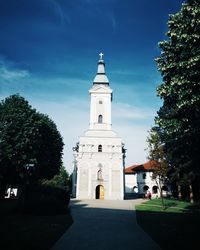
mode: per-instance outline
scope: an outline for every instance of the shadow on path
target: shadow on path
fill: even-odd
[[[69,203],[74,221],[74,223],[70,228],[53,247],[52,250],[68,250],[66,249],[75,250],[108,250],[135,250],[139,249],[143,250],[160,249],[158,245],[137,225],[136,216],[134,209],[135,204],[139,204],[142,200],[137,200],[112,201],[92,200],[85,200],[81,201],[77,200],[73,200]]]

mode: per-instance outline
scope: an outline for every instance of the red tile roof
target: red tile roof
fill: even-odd
[[[155,169],[154,168],[157,164],[157,162],[153,160],[151,160],[143,164],[133,165],[129,167],[125,168],[125,174],[131,174],[141,170],[146,171],[151,170]]]
[[[126,174],[130,174],[135,172],[134,169],[138,166],[140,165],[134,165],[126,168],[125,167],[125,172]]]

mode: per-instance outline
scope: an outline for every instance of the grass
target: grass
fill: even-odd
[[[189,202],[178,201],[174,199],[165,199],[165,209],[162,208],[161,201],[160,199],[153,199],[136,206],[136,210],[137,220],[138,224],[142,227],[145,232],[151,236],[153,240],[157,242],[163,250],[169,250],[177,249],[175,250],[184,249],[196,249],[195,246],[200,244],[199,230],[200,220],[200,214],[199,209],[194,208]]]
[[[191,212],[191,204],[188,202],[184,201],[180,201],[173,199],[164,199],[164,209],[163,209],[161,201],[161,199],[153,199],[148,201],[147,201],[137,206],[137,210],[140,211],[146,211],[164,212],[171,212],[180,213],[187,212]]]
[[[54,244],[70,226],[72,223],[72,219],[70,213],[58,215],[51,215],[47,216],[39,215],[28,215],[17,213],[15,211],[17,200],[6,200],[0,202],[0,249],[5,250],[19,250],[30,250],[41,249],[46,250],[51,248]]]

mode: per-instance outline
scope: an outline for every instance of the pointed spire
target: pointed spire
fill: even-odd
[[[100,57],[99,62],[98,60],[97,74],[94,79],[93,84],[104,84],[109,85],[109,81],[106,75],[105,70],[105,64],[103,58],[104,53],[103,55],[102,51],[99,55]]]

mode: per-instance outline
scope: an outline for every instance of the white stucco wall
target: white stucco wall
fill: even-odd
[[[77,192],[77,197],[81,199],[95,199],[95,194],[96,186],[101,185],[104,187],[104,199],[123,199],[124,194],[123,185],[123,173],[122,150],[121,138],[93,137],[80,137],[80,151],[77,156],[78,179]],[[102,180],[98,180],[97,175],[100,168],[102,172]],[[98,152],[98,145],[102,145],[102,152]]]
[[[150,191],[152,195],[152,198],[159,197],[160,197],[160,193],[156,180],[152,179],[152,172],[150,171],[138,171],[134,174],[125,174],[125,193],[128,194],[133,194],[138,192],[139,195],[144,195],[147,193],[147,189],[145,192],[144,187],[146,186],[148,187],[148,191]],[[171,194],[170,193],[170,189],[168,186],[168,190],[167,192],[163,191],[163,195]],[[157,193],[156,193],[154,188],[152,187],[157,187]],[[146,177],[144,180],[143,176],[145,173]],[[133,188],[136,187],[138,188]]]
[[[90,129],[103,130],[111,130],[111,98],[112,90],[109,86],[99,85],[93,85],[89,92],[91,97],[90,108]],[[103,119],[103,121],[100,125],[98,122],[98,116],[101,115],[102,115]]]
[[[76,193],[76,197],[80,199],[96,199],[96,187],[99,185],[103,186],[104,190],[104,199],[124,199],[124,183],[123,168],[122,145],[122,140],[111,128],[111,100],[112,90],[108,85],[98,84],[94,84],[90,90],[91,99],[90,108],[90,123],[89,130],[85,132],[85,134],[79,138],[79,147],[78,151],[75,155],[75,159],[77,178]],[[102,115],[102,123],[97,122],[99,115]],[[101,171],[102,178],[98,179],[98,171]],[[101,144],[102,152],[98,152],[98,148]]]
[[[138,189],[133,187],[137,187],[137,174],[126,174],[125,177],[125,193],[137,193],[138,191]]]

